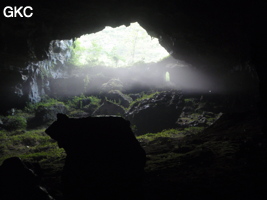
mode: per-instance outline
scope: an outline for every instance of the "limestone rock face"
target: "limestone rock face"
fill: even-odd
[[[49,43],[49,46],[47,54],[48,58],[45,60],[39,61],[29,62],[26,69],[22,70],[21,75],[24,79],[22,86],[23,92],[25,99],[31,102],[39,102],[44,95],[51,94],[51,83],[50,79],[57,79],[62,78],[67,76],[67,72],[65,64],[68,59],[69,59],[71,55],[70,51],[71,51],[69,47],[72,45],[72,40],[54,40]],[[58,67],[52,67],[56,65]]]
[[[146,158],[145,153],[131,131],[129,122],[120,117],[100,117],[76,118],[68,118],[66,115],[58,114],[58,119],[51,126],[46,129],[46,133],[52,138],[58,141],[59,147],[63,147],[66,151],[67,155],[62,178],[64,189],[64,197],[66,200],[81,199],[86,199],[89,197],[93,199],[117,199],[121,200],[126,199],[142,199],[142,183]]]
[[[43,96],[47,94],[51,94],[51,83],[50,79],[55,79],[61,78],[66,76],[65,62],[70,58],[70,45],[72,45],[72,40],[56,40],[50,42],[49,47],[47,54],[48,55],[48,59],[40,61],[33,61],[29,58],[28,62],[15,66],[6,66],[5,70],[0,69],[0,93],[8,98],[0,99],[1,103],[0,109],[9,110],[12,106],[17,107],[23,106],[26,101],[34,103],[39,102]],[[57,68],[53,68],[52,65],[57,65]]]
[[[156,133],[168,128],[175,127],[175,124],[182,111],[184,104],[183,96],[179,92],[175,91],[169,91],[165,92],[158,93],[154,98],[149,99],[145,99],[140,102],[135,103],[131,108],[126,114],[126,118],[131,122],[131,124],[135,126],[135,134],[140,135],[147,133]]]

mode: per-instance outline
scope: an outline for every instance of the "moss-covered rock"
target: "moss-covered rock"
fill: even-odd
[[[120,106],[110,101],[106,101],[106,99],[101,106],[97,109],[95,111],[92,115],[94,116],[97,115],[115,115],[124,116],[125,112],[125,110]]]
[[[15,116],[8,116],[4,118],[3,117],[2,127],[3,127],[8,130],[9,130],[26,129],[27,125],[27,121],[24,117],[20,116],[19,116],[13,115]]]
[[[62,113],[66,114],[67,113],[67,109],[65,105],[60,103],[59,103],[57,104],[56,104],[48,106],[39,106],[36,111],[35,115],[35,119],[37,123],[42,124],[51,121],[56,120],[56,117],[57,113]]]
[[[130,103],[133,101],[132,98],[122,93],[121,91],[117,90],[112,90],[110,91],[106,94],[106,95],[108,99],[112,100],[126,108],[129,107]]]
[[[110,79],[107,83],[102,84],[101,91],[102,92],[108,92],[112,90],[120,90],[120,92],[123,88],[123,84],[119,79],[113,78],[114,79]]]
[[[159,132],[165,129],[176,127],[177,125],[175,124],[182,111],[184,104],[183,96],[177,91],[168,91],[162,92],[157,94],[150,98],[135,102],[129,110],[126,115],[127,119],[134,125],[136,126],[135,134],[140,135],[147,133],[154,133]]]

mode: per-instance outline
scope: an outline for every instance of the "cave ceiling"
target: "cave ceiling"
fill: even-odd
[[[29,18],[23,17],[6,18],[1,14],[1,44],[0,57],[2,61],[1,67],[5,68],[9,66],[23,67],[30,60],[41,60],[46,58],[46,54],[48,47],[50,41],[58,39],[71,39],[86,34],[102,30],[106,26],[116,27],[123,24],[128,25],[132,22],[137,22],[146,29],[151,36],[159,38],[161,43],[175,58],[189,62],[198,66],[211,66],[226,67],[238,63],[251,61],[251,46],[257,18],[259,14],[258,10],[260,7],[256,1],[243,1],[242,4],[235,1],[212,1],[208,0],[200,1],[195,0],[179,1],[163,1],[159,0],[155,1],[123,1],[119,0],[101,1],[59,1],[0,1],[2,11],[5,6],[31,6],[33,9],[33,16]]]

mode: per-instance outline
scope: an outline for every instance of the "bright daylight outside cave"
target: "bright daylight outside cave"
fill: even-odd
[[[116,28],[108,27],[96,33],[92,34],[83,35],[75,40],[74,43],[73,56],[72,60],[73,64],[82,67],[98,66],[115,67],[129,67],[135,64],[140,63],[146,63],[157,62],[169,56],[169,54],[159,43],[158,39],[153,37],[149,36],[145,30],[137,23],[131,23],[129,27],[123,26],[125,25]]]

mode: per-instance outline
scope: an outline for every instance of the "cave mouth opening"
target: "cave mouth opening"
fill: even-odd
[[[160,39],[150,36],[146,30],[140,26],[138,22],[134,22],[128,26],[122,25],[114,28],[107,26],[101,31],[90,34],[81,35],[80,37],[75,39],[70,47],[71,55],[67,64],[63,68],[68,69],[72,73],[67,76],[74,76],[79,77],[78,80],[74,80],[69,84],[63,83],[69,87],[58,86],[52,83],[52,90],[58,93],[66,92],[68,97],[80,94],[95,94],[103,89],[103,84],[108,85],[118,85],[119,81],[123,88],[123,92],[132,93],[156,90],[163,90],[170,89],[181,90],[192,93],[207,93],[211,87],[211,79],[189,64],[173,57],[160,43]],[[79,88],[75,88],[76,84]]]
[[[116,89],[126,93],[130,93],[145,92],[155,90],[169,89],[175,86],[170,81],[172,69],[185,67],[186,64],[174,59],[162,45],[161,47],[160,40],[149,35],[145,29],[140,26],[138,22],[134,22],[128,26],[122,25],[114,28],[107,26],[101,31],[90,34],[82,35],[71,42],[67,41],[52,41],[50,45],[54,47],[50,50],[52,56],[57,58],[66,57],[64,64],[56,62],[56,67],[50,70],[60,70],[50,81],[51,91],[52,96],[56,97],[63,96],[76,96],[81,94],[90,95],[105,91]],[[62,51],[63,43],[66,43],[68,47]],[[168,71],[168,78],[165,77]]]
[[[140,26],[138,22],[134,22],[127,26],[123,25],[114,28],[107,26],[101,31],[95,33],[83,35],[75,39],[74,44],[72,48],[72,57],[70,62],[75,66],[82,68],[96,66],[103,66],[116,68],[121,67],[129,67],[137,64],[143,63],[147,63],[158,62],[163,59],[170,55],[160,44],[158,38],[154,38],[148,35],[145,29]]]

